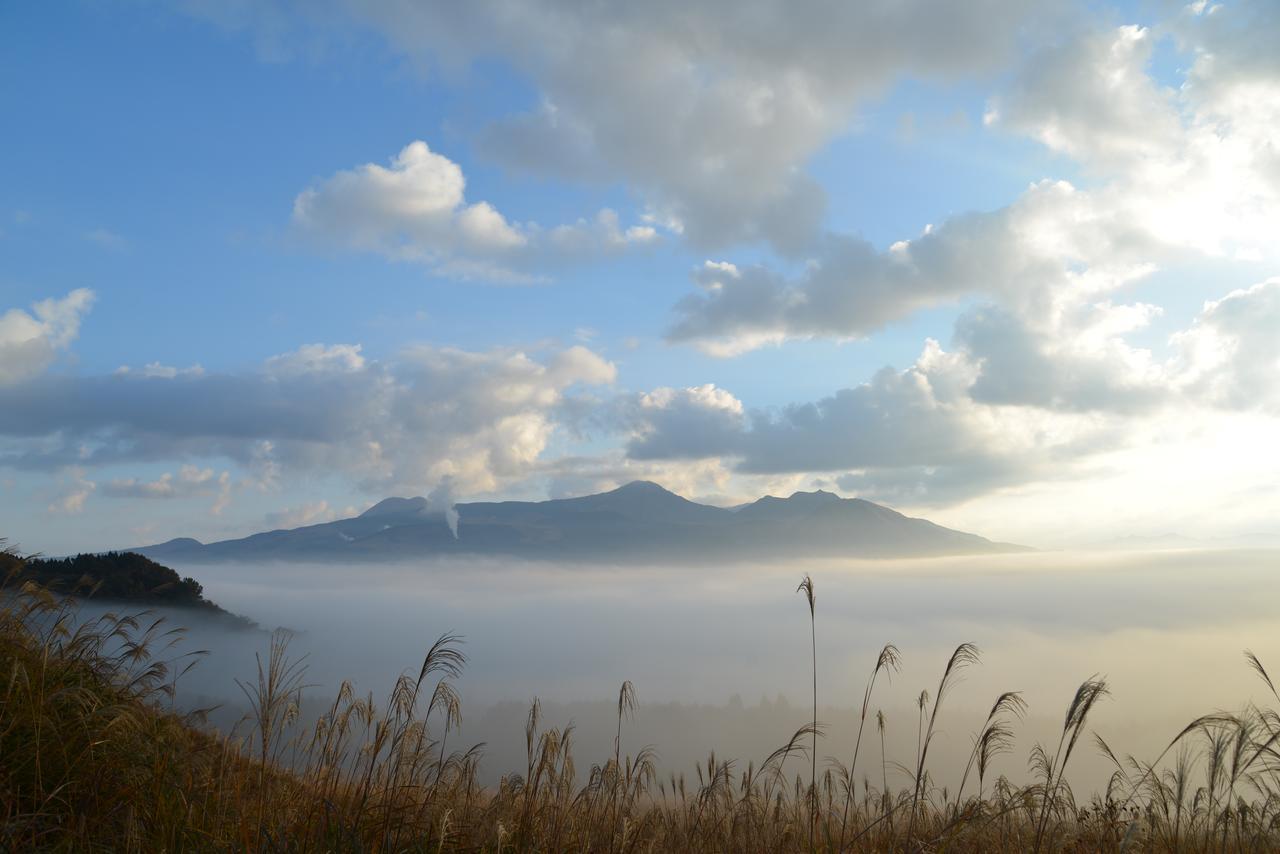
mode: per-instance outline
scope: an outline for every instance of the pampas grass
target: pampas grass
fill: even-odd
[[[819,808],[816,776],[817,766],[817,739],[818,731],[817,708],[816,622],[814,585],[811,577],[806,574],[795,592],[804,592],[807,601],[810,615],[811,631],[811,657],[813,680],[813,716],[812,720],[813,740],[813,748],[811,758],[811,781],[808,796],[810,807],[809,838],[809,850],[814,850],[814,836]]]
[[[478,782],[483,746],[455,746],[462,712],[457,690],[466,662],[460,637],[444,634],[381,701],[344,685],[314,723],[300,719],[307,663],[290,655],[288,634],[273,634],[254,681],[242,684],[251,712],[229,736],[211,734],[194,718],[173,712],[177,679],[194,659],[177,655],[178,632],[151,616],[109,614],[97,620],[81,620],[70,602],[28,584],[0,599],[0,847],[16,850],[545,851],[961,851],[1184,851],[1269,850],[1280,846],[1280,697],[1260,659],[1247,653],[1246,664],[1269,689],[1278,706],[1207,715],[1189,723],[1153,762],[1119,756],[1099,737],[1092,744],[1115,768],[1106,790],[1078,799],[1064,778],[1069,762],[1082,747],[1091,712],[1109,693],[1105,679],[1090,677],[1070,696],[1056,746],[1030,750],[1034,780],[1025,786],[991,775],[993,760],[1013,752],[1026,703],[1018,692],[1000,693],[973,730],[971,748],[953,792],[939,786],[929,766],[935,739],[952,715],[943,707],[966,669],[978,663],[978,649],[962,643],[946,660],[934,692],[919,694],[916,756],[904,767],[909,785],[891,789],[884,733],[894,723],[872,704],[877,677],[898,674],[902,660],[893,645],[883,647],[866,683],[849,767],[830,759],[826,774],[817,775],[816,666],[814,717],[757,764],[709,755],[693,772],[657,779],[653,748],[628,752],[623,727],[644,710],[630,681],[620,685],[612,754],[579,773],[572,724],[549,727],[535,698],[525,721],[526,764],[487,787]],[[880,781],[857,780],[861,735],[870,715],[880,740]],[[806,592],[816,664],[816,619],[810,579]],[[808,781],[795,771],[807,763]]]

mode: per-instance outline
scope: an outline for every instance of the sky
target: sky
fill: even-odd
[[[207,541],[354,515],[386,495],[434,495],[440,500],[564,497],[649,478],[693,499],[723,504],[820,487],[999,539],[1057,548],[1171,534],[1215,543],[1274,534],[1280,498],[1280,154],[1273,137],[1280,118],[1280,6],[1267,1],[1120,4],[1011,0],[874,4],[756,0],[598,4],[365,0],[5,4],[0,24],[0,537],[45,554],[127,547],[188,535]]]

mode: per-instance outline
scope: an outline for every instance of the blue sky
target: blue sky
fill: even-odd
[[[88,3],[10,5],[0,15],[0,104],[8,129],[0,171],[0,403],[14,413],[0,423],[0,534],[42,551],[119,547],[185,534],[212,539],[357,511],[387,494],[444,489],[456,498],[573,494],[648,476],[691,496],[720,502],[820,486],[866,497],[1005,539],[1083,541],[1195,522],[1202,537],[1255,533],[1278,503],[1251,443],[1277,425],[1274,206],[1280,191],[1267,150],[1280,81],[1264,44],[1278,17],[1267,3],[1224,3],[1215,8],[985,3],[963,12],[932,3],[904,4],[892,22],[822,3],[795,16],[764,0],[736,19],[711,2],[638,14],[538,2],[524,9],[338,0],[321,4]],[[1178,483],[1221,509],[1212,515],[1167,497],[1168,460],[1213,456],[1228,436],[1231,462]],[[175,425],[172,411],[195,400],[230,408],[223,426]]]

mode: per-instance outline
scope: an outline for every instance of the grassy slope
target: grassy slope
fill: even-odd
[[[179,661],[157,660],[169,634],[165,627],[112,616],[81,626],[70,603],[29,585],[0,602],[0,844],[15,850],[327,850],[782,851],[791,850],[1128,851],[1275,849],[1278,718],[1270,711],[1204,719],[1187,730],[1205,746],[1202,778],[1177,761],[1149,775],[1140,767],[1118,770],[1113,790],[1084,805],[1057,781],[1085,726],[1090,706],[1106,691],[1101,683],[1085,683],[1066,717],[1062,744],[1039,754],[1042,782],[1025,788],[980,778],[986,761],[1006,746],[1020,703],[1003,697],[977,739],[974,774],[967,792],[947,794],[931,784],[924,751],[917,763],[917,785],[900,792],[883,791],[836,767],[817,775],[816,791],[810,788],[809,729],[803,729],[764,763],[743,766],[710,758],[693,779],[654,780],[652,754],[623,755],[620,738],[634,699],[625,684],[618,698],[619,746],[583,774],[574,769],[572,728],[544,728],[535,702],[528,719],[528,764],[490,791],[476,785],[476,751],[461,752],[447,740],[461,713],[453,686],[465,662],[452,638],[442,638],[382,705],[344,690],[314,726],[295,722],[304,673],[287,658],[287,636],[277,635],[255,681],[244,686],[254,712],[241,739],[211,736],[168,710]],[[921,698],[927,742],[948,687],[975,652],[963,645],[948,663],[934,699]],[[888,647],[877,661],[873,676],[897,666]]]

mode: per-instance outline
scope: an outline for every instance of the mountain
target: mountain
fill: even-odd
[[[636,481],[609,492],[567,499],[463,503],[456,505],[459,534],[455,537],[441,512],[432,512],[425,498],[387,498],[355,518],[206,544],[185,537],[135,550],[154,558],[191,561],[246,560],[396,560],[449,555],[499,555],[551,560],[590,560],[603,561],[767,559],[818,557],[896,557],[1022,551],[1020,547],[945,528],[861,499],[845,499],[828,492],[798,492],[787,498],[768,496],[730,510],[689,501],[652,482]]]

